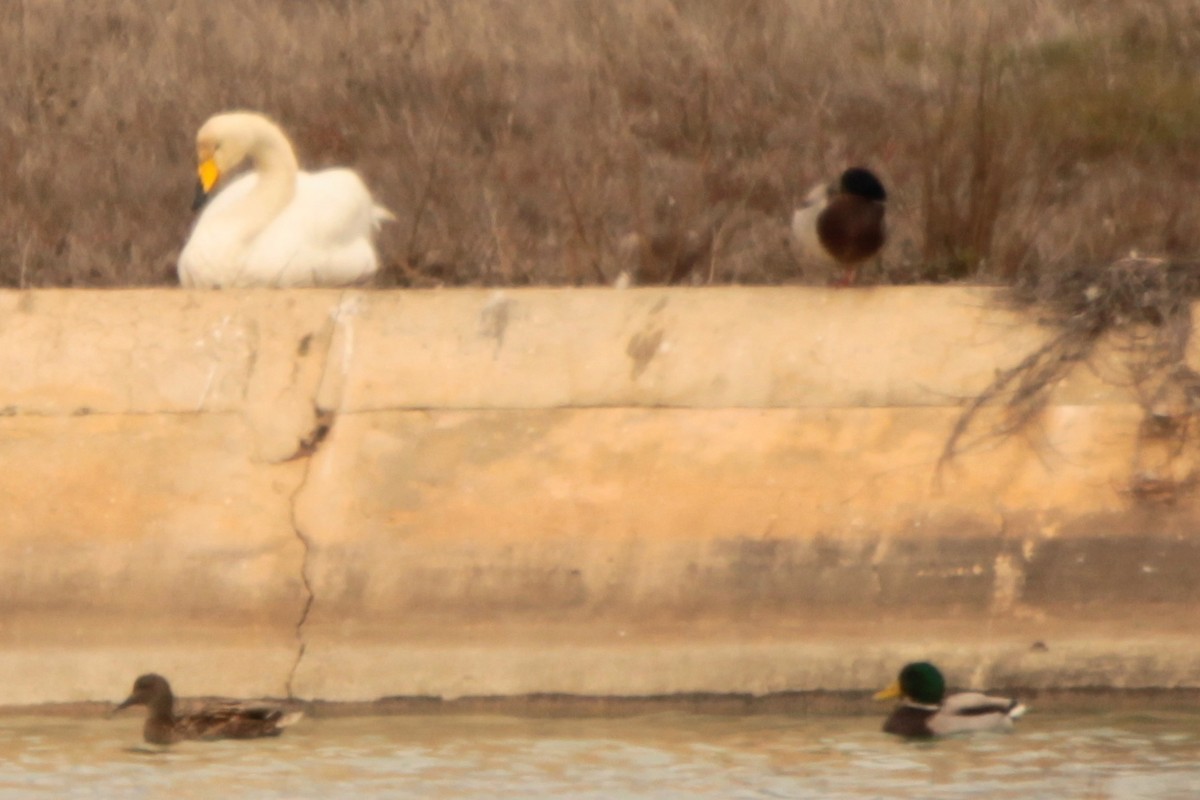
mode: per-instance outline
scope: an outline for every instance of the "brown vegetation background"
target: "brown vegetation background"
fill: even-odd
[[[813,184],[856,162],[875,167],[890,188],[890,242],[865,282],[1004,281],[1105,262],[1132,250],[1178,256],[1200,253],[1200,4],[1190,0],[510,0],[87,0],[8,0],[0,5],[0,286],[112,286],[174,283],[174,261],[191,225],[195,129],[214,111],[249,107],[275,116],[292,136],[303,166],[353,165],[398,219],[382,233],[383,285],[586,284],[612,280],[624,266],[620,241],[630,233],[699,232],[714,242],[694,280],[719,283],[825,282],[829,276],[799,269],[785,243],[791,209]]]

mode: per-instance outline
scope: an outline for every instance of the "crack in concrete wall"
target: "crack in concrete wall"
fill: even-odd
[[[293,531],[303,548],[300,576],[306,596],[299,616],[295,624],[294,633],[297,650],[285,682],[286,697],[294,700],[293,681],[307,648],[304,632],[304,627],[315,601],[315,593],[310,579],[309,564],[312,551],[312,542],[305,534],[300,524],[297,511],[297,505],[301,494],[306,487],[315,451],[304,456],[307,460],[303,474],[295,490],[290,497],[289,516]]]
[[[316,597],[310,573],[313,544],[300,522],[299,503],[308,483],[315,458],[322,444],[327,438],[336,420],[338,402],[323,406],[320,399],[333,361],[343,362],[351,356],[352,348],[344,345],[340,357],[335,352],[339,330],[347,318],[354,316],[357,310],[350,301],[354,298],[350,292],[341,295],[331,316],[332,324],[325,344],[317,379],[312,386],[311,401],[314,413],[313,427],[307,436],[301,437],[294,459],[304,458],[305,464],[301,478],[289,499],[289,520],[295,536],[303,548],[300,576],[305,594],[305,599],[294,627],[296,653],[285,682],[286,697],[295,700],[294,680],[307,650],[305,626],[316,601]],[[312,345],[311,333],[301,341],[298,352],[305,353]],[[337,367],[344,370],[347,365],[341,362]]]

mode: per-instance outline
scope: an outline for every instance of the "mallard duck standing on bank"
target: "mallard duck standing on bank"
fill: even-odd
[[[818,261],[840,265],[845,271],[838,284],[848,286],[855,282],[859,265],[879,252],[886,239],[884,220],[887,194],[880,179],[865,167],[853,167],[844,171],[836,183],[818,186],[811,191],[801,207],[794,212],[791,225],[792,242],[797,256],[801,261]]]
[[[145,741],[152,744],[166,745],[187,739],[244,739],[276,736],[304,715],[300,711],[288,712],[279,707],[261,704],[221,703],[181,717],[174,714],[174,697],[166,679],[156,674],[145,674],[138,677],[128,698],[117,707],[114,712],[136,705],[146,705],[148,712],[143,731]]]
[[[900,697],[900,701],[883,725],[883,732],[914,738],[931,737],[963,732],[991,730],[1012,730],[1014,720],[1026,712],[1026,707],[1014,699],[995,697],[973,692],[958,693],[945,697],[945,682],[942,674],[932,663],[916,662],[905,665],[893,684],[873,696],[880,700]]]

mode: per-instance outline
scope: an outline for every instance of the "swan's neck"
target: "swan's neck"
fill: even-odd
[[[238,217],[246,239],[252,238],[260,232],[291,202],[295,194],[298,166],[291,144],[280,130],[272,125],[264,125],[247,156],[258,178],[253,188],[238,205]]]

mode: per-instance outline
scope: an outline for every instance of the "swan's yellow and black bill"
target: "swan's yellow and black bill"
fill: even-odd
[[[205,193],[210,193],[220,178],[221,174],[220,169],[212,158],[207,158],[200,163],[198,167],[197,172],[202,188]]]
[[[208,195],[205,191],[202,184],[198,181],[196,185],[192,206],[192,211],[199,211],[208,202]]]
[[[200,162],[197,172],[199,178],[192,206],[193,211],[201,209],[206,203],[213,188],[220,178],[220,170],[211,157]]]
[[[901,696],[902,692],[898,679],[887,687],[874,694],[873,697],[876,700],[884,700],[896,698]]]

